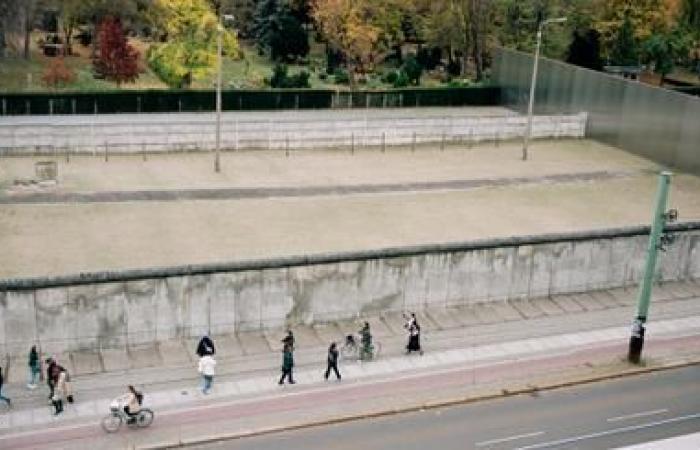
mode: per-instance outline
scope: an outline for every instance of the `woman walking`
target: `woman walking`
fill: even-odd
[[[32,346],[30,350],[28,358],[29,374],[27,388],[31,390],[36,388],[40,373],[40,369],[39,356],[35,346]]]
[[[328,350],[327,365],[327,369],[324,376],[327,381],[332,369],[335,373],[338,381],[342,380],[338,368],[338,360],[339,354],[336,343],[332,342]]]
[[[208,394],[210,390],[212,385],[215,372],[216,361],[211,354],[205,354],[200,358],[198,370],[202,377],[203,378],[202,391],[203,394]]]
[[[420,327],[418,323],[416,318],[415,313],[411,313],[410,317],[404,316],[407,320],[405,327],[407,329],[409,337],[408,344],[406,348],[406,353],[408,354],[414,351],[418,351],[421,356],[423,353],[420,343]]]
[[[54,414],[55,416],[63,412],[63,401],[67,394],[67,372],[64,370],[59,370],[57,376],[57,377],[54,381],[54,393],[52,398],[52,402],[55,409]]]
[[[285,378],[288,378],[290,384],[295,384],[295,381],[293,379],[293,368],[294,364],[292,348],[290,344],[285,344],[283,351],[282,375],[279,381],[278,385],[283,385]]]

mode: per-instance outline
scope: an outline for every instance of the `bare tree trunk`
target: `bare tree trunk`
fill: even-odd
[[[483,41],[481,25],[483,11],[482,4],[482,0],[470,0],[470,23],[472,50],[472,54],[474,61],[476,73],[476,81],[481,81],[483,77]]]
[[[30,57],[30,53],[31,35],[32,27],[31,28],[32,19],[31,21],[33,6],[33,0],[26,0],[24,10],[24,59],[28,60]]]

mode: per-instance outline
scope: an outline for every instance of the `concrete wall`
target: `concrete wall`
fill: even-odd
[[[260,148],[266,149],[346,147],[355,146],[408,145],[415,143],[464,141],[503,140],[523,136],[527,118],[517,115],[477,116],[472,113],[456,113],[448,116],[423,114],[418,117],[375,117],[370,119],[359,117],[316,117],[307,120],[301,113],[297,119],[271,113],[268,119],[224,119],[222,125],[222,148],[233,149]],[[215,144],[215,123],[213,114],[183,115],[174,114],[167,117],[160,115],[132,115],[130,120],[101,118],[97,120],[91,116],[65,116],[58,118],[15,120],[0,124],[0,154],[15,154],[56,151],[77,153],[110,152],[118,153],[159,152],[177,150],[212,150]],[[542,138],[557,137],[585,137],[586,113],[571,115],[536,116],[533,123],[533,136]]]
[[[272,261],[251,261],[228,265],[174,268],[135,272],[90,274],[49,279],[0,280],[0,352],[25,353],[28,343],[39,342],[45,351],[57,352],[81,349],[133,346],[179,337],[196,337],[207,331],[218,334],[278,327],[288,324],[330,321],[395,310],[419,310],[426,307],[448,307],[634,285],[639,279],[648,237],[648,226],[592,233],[527,237],[447,245],[383,250],[353,254],[324,255]],[[700,279],[700,222],[679,227],[676,241],[659,259],[659,278],[663,280]]]

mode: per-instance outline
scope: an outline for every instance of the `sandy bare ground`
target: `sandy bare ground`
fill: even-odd
[[[138,157],[112,159],[84,158],[60,164],[60,192],[87,192],[255,187],[362,185],[386,183],[433,182],[451,180],[532,178],[532,183],[514,183],[466,189],[405,190],[399,189],[378,193],[208,200],[134,201],[78,203],[0,204],[0,278],[67,274],[85,271],[176,265],[441,242],[648,224],[657,181],[655,164],[591,141],[551,141],[535,143],[530,162],[521,162],[518,143],[462,148],[404,150],[347,152],[337,151],[294,152],[288,159],[283,152],[246,152],[225,155],[223,173],[215,176],[209,155],[156,156],[145,163]],[[680,173],[673,178],[670,205],[679,209],[682,219],[700,219],[700,178]],[[33,158],[0,159],[1,198],[19,198],[22,194],[7,188],[15,177],[32,176]],[[582,174],[600,171],[616,175],[591,181],[571,180],[538,182],[537,177],[558,174]]]

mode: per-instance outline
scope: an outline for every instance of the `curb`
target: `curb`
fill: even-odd
[[[420,404],[411,406],[383,409],[378,411],[352,414],[308,423],[271,427],[248,431],[241,431],[200,438],[183,439],[175,443],[128,447],[134,450],[154,450],[180,447],[261,436],[276,433],[306,429],[316,427],[338,424],[365,419],[390,416],[400,414],[467,404],[514,396],[558,389],[617,379],[630,376],[640,375],[693,366],[700,364],[700,357],[695,355],[694,359],[668,363],[662,363],[658,366],[640,367],[632,367],[613,373],[587,377],[537,386],[531,385],[511,390],[503,389],[498,393],[459,397],[452,399]]]

